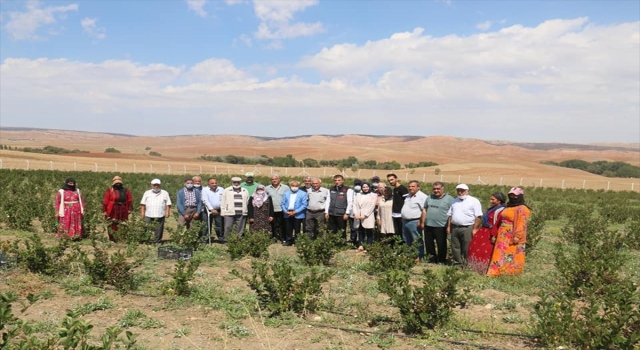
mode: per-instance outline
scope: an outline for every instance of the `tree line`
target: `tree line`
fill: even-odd
[[[6,145],[0,145],[0,149],[5,150],[10,150],[26,152],[30,153],[53,154],[59,154],[82,153],[89,153],[89,151],[74,149],[72,150],[59,147],[51,146],[46,146],[42,148],[26,147],[22,148],[16,147],[18,146],[13,147]]]
[[[632,165],[628,163],[619,161],[612,162],[606,161],[600,161],[590,162],[578,159],[572,159],[559,162],[547,161],[543,161],[542,164],[552,165],[581,170],[591,173],[607,177],[626,178],[636,178],[640,177],[640,167]]]
[[[282,167],[308,167],[312,168],[327,167],[332,167],[340,169],[367,169],[390,170],[396,170],[401,169],[403,165],[396,161],[380,162],[373,160],[360,160],[353,156],[341,159],[322,160],[318,160],[311,158],[307,158],[300,160],[294,158],[290,153],[283,157],[279,156],[271,157],[264,155],[253,157],[248,157],[233,155],[203,155],[198,159],[209,161],[233,164],[258,165]],[[434,166],[439,164],[432,162],[425,161],[417,163],[412,163],[404,164],[404,168],[410,168]]]

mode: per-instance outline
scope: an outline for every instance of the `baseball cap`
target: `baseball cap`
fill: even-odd
[[[456,186],[456,190],[457,189],[469,190],[469,187],[465,184],[460,184]]]
[[[524,192],[522,188],[517,187],[512,187],[508,193],[509,194],[521,195],[525,193]]]
[[[232,177],[231,180],[233,182],[240,182],[243,180],[239,177]]]
[[[245,177],[249,178],[253,178],[254,176],[254,174],[250,172],[247,172],[245,175]]]
[[[152,186],[154,184],[161,184],[161,183],[160,179],[155,178],[155,180],[154,178],[151,182]]]

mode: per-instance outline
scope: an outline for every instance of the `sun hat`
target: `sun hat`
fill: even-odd
[[[456,186],[456,190],[458,189],[469,190],[469,187],[465,184],[460,184]]]
[[[151,182],[152,185],[156,184],[160,185],[161,183],[160,179],[155,178],[155,180],[154,178]]]

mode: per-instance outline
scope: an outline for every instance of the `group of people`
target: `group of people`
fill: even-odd
[[[413,180],[405,187],[393,172],[387,175],[387,185],[376,175],[369,181],[354,180],[354,188],[346,187],[343,175],[334,175],[332,187],[324,188],[319,178],[305,177],[302,183],[294,179],[285,185],[278,174],[272,175],[268,186],[255,182],[253,173],[246,173],[244,182],[240,177],[231,177],[231,186],[224,188],[219,186],[216,178],[209,178],[206,186],[202,186],[202,178],[198,176],[186,179],[182,188],[176,192],[178,224],[188,228],[197,220],[204,220],[201,235],[203,242],[211,242],[212,238],[223,244],[227,242],[231,234],[242,236],[246,228],[267,233],[288,246],[295,244],[295,238],[302,234],[315,238],[323,227],[349,241],[361,253],[373,244],[375,231],[389,237],[398,234],[406,244],[417,247],[419,260],[429,259],[430,263],[447,264],[447,242],[450,241],[452,265],[469,266],[490,276],[521,273],[524,265],[526,232],[530,211],[524,200],[524,190],[515,186],[506,196],[498,191],[489,198],[490,208],[483,213],[480,201],[469,194],[469,187],[465,184],[456,185],[456,198],[448,195],[442,182],[433,182],[432,194],[428,195],[420,190],[420,182]],[[82,234],[81,219],[84,212],[84,202],[74,179],[70,178],[56,196],[56,214],[59,224],[59,233],[78,239]],[[161,188],[161,179],[152,179],[150,189],[144,193],[140,205],[140,214],[146,222],[155,224],[154,241],[158,243],[162,240],[165,220],[170,215],[172,203],[169,193]],[[131,192],[123,186],[122,179],[117,175],[112,181],[112,186],[105,193],[102,210],[110,221],[109,238],[118,230],[118,223],[126,221],[133,208]]]

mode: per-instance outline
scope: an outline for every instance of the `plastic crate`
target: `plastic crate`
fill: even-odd
[[[192,258],[193,254],[193,249],[189,248],[180,248],[172,246],[159,246],[158,249],[158,258],[162,259],[175,260],[188,260]]]
[[[5,269],[12,268],[16,267],[17,263],[17,258],[14,256],[9,255],[1,250],[0,251],[0,269]]]

